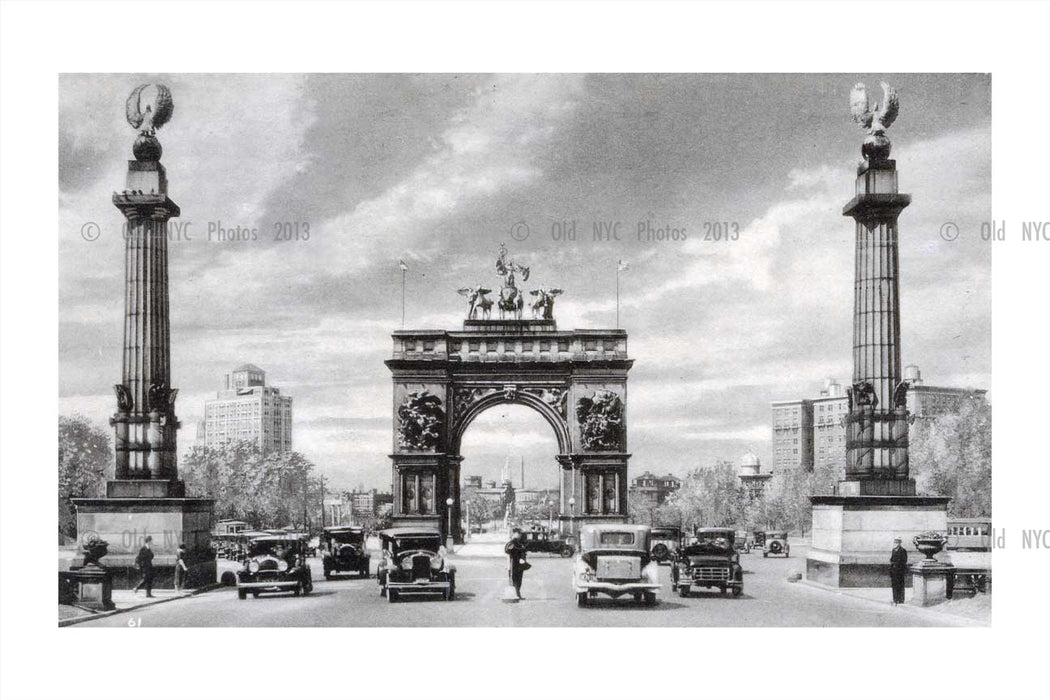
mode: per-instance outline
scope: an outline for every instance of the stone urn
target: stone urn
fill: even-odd
[[[947,540],[942,534],[930,531],[921,533],[913,538],[913,543],[916,549],[925,556],[924,563],[932,562],[936,562],[935,555],[941,551],[945,545]]]
[[[108,553],[108,542],[100,538],[96,535],[92,535],[86,540],[82,546],[82,550],[84,555],[84,567],[90,567],[105,568],[99,560]]]

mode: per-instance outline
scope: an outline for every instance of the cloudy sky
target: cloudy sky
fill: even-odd
[[[889,80],[900,92],[901,114],[890,132],[902,187],[914,200],[900,219],[903,360],[920,366],[929,384],[990,388],[990,247],[977,235],[990,210],[990,77],[982,75],[687,75],[68,75],[60,78],[60,414],[80,412],[104,427],[116,405],[110,386],[119,380],[123,281],[122,217],[108,199],[123,183],[134,133],[123,118],[129,89],[144,81],[164,81],[175,95],[175,117],[160,132],[171,197],[182,207],[180,224],[190,240],[173,241],[170,250],[172,358],[183,449],[193,442],[196,421],[231,367],[249,361],[267,370],[269,382],[294,397],[294,444],[341,486],[389,486],[391,435],[390,378],[384,365],[401,313],[399,257],[408,261],[407,326],[414,328],[458,328],[463,319],[459,286],[498,282],[492,267],[500,242],[508,242],[512,258],[533,268],[530,283],[564,288],[555,310],[560,328],[611,327],[615,324],[614,271],[618,258],[631,264],[621,279],[621,319],[635,363],[629,380],[628,437],[632,471],[676,472],[750,450],[770,462],[770,401],[815,395],[826,377],[850,377],[853,225],[840,211],[852,192],[862,133],[848,118],[848,92],[853,83]],[[465,472],[496,478],[505,459],[528,464],[531,484],[554,481],[554,436],[540,417],[518,406],[483,413],[464,437]],[[644,224],[686,230],[685,241],[639,241],[636,232]],[[714,221],[739,226],[738,241],[705,241],[705,227]],[[309,226],[309,240],[275,242],[276,224]],[[593,240],[595,222],[620,222],[622,241]],[[553,224],[574,221],[577,241],[552,240]],[[216,228],[254,230],[247,240],[219,241]],[[946,242],[938,232],[948,220],[959,225],[961,237]],[[87,242],[80,233],[87,221],[102,227],[98,240]],[[528,225],[529,239],[518,243],[509,234],[518,221]]]

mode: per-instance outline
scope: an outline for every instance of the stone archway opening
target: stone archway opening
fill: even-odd
[[[492,404],[476,413],[467,425],[461,426],[457,454],[461,457],[460,468],[462,479],[460,498],[464,531],[471,534],[502,532],[511,524],[557,528],[561,485],[561,468],[558,458],[560,451],[558,437],[549,422],[534,408],[518,403]]]

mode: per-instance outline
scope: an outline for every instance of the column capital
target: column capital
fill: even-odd
[[[177,204],[165,195],[149,194],[143,194],[136,192],[125,191],[113,194],[112,202],[126,217],[130,221],[146,218],[163,221],[180,216],[181,211]]]

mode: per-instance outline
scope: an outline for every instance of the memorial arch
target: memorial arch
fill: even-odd
[[[460,470],[462,437],[473,420],[486,409],[502,404],[519,404],[536,410],[553,429],[559,449],[556,458],[560,466],[558,520],[563,531],[587,522],[625,522],[627,518],[627,375],[634,361],[627,354],[627,333],[619,329],[558,331],[550,302],[535,313],[543,318],[522,320],[520,301],[516,313],[511,302],[507,319],[477,319],[478,288],[474,292],[462,330],[404,330],[393,333],[393,357],[386,361],[393,380],[393,442],[392,463],[393,519],[399,525],[426,524],[461,542]],[[513,271],[523,271],[527,281],[528,269],[513,267],[510,282],[514,284]],[[538,290],[539,301],[550,290]],[[509,296],[505,285],[500,300]]]

